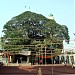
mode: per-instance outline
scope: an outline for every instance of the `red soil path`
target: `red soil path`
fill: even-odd
[[[37,75],[39,67],[40,69],[41,67],[42,75],[52,75],[52,66],[50,65],[46,65],[48,66],[0,66],[0,75]],[[58,75],[62,74],[63,75],[68,74],[66,75],[71,74],[75,74],[75,68],[71,68],[71,66],[63,66],[57,65],[59,66],[53,66],[53,75]]]

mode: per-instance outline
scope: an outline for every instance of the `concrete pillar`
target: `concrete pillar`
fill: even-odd
[[[38,75],[42,75],[42,72],[40,67],[37,74]]]
[[[29,63],[29,56],[27,56],[27,63]]]
[[[10,57],[10,63],[11,61],[11,55]]]

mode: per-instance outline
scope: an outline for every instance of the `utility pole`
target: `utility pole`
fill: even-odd
[[[53,53],[52,49],[53,49],[52,43],[51,42],[50,51],[51,49],[51,54],[52,66],[52,75],[53,75]]]
[[[73,33],[74,35],[74,48],[75,46],[75,33]]]
[[[45,47],[45,66],[46,64],[46,45]]]

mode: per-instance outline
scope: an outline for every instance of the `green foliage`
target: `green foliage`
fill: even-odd
[[[69,40],[70,38],[68,34],[68,30],[67,26],[63,25],[59,25],[58,22],[57,24],[55,20],[50,20],[49,22],[45,24],[46,30],[46,35],[47,33],[46,37],[47,35],[47,39],[51,39],[52,42],[58,42],[56,41],[61,42],[63,42],[61,41],[65,39]]]
[[[34,40],[42,40],[41,44],[42,43],[47,43],[48,40],[50,42],[48,43],[53,42],[59,42],[59,40],[61,40],[65,39],[69,40],[68,30],[67,26],[58,24],[55,20],[52,20],[48,19],[45,17],[43,15],[34,13],[34,12],[27,11],[19,15],[14,17],[4,25],[3,30],[3,31],[5,34],[3,37],[6,46],[7,45],[28,45],[38,43],[36,44],[40,43]],[[15,47],[12,46],[8,46],[10,47],[5,46],[4,45],[5,49],[11,48],[11,49]],[[25,48],[22,46],[20,46],[20,48]],[[43,41],[46,40],[46,42]],[[19,47],[17,46],[16,46],[17,48]]]
[[[68,51],[67,54],[75,54],[75,52],[72,51]]]

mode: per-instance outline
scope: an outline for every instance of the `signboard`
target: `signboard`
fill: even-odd
[[[31,55],[31,51],[28,51],[22,50],[20,54],[24,55],[28,56],[26,55]]]

